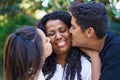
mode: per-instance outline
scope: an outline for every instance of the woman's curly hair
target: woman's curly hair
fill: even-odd
[[[73,48],[72,46],[71,48],[68,55],[67,56],[65,62],[64,70],[63,74],[65,74],[65,80],[74,80],[76,74],[77,72],[77,80],[81,80],[81,73],[80,75],[81,71],[81,62],[80,57],[81,59],[81,53],[82,53],[84,52],[80,51],[81,50],[75,47]],[[58,19],[65,23],[69,29],[71,26],[71,17],[69,13],[68,12],[60,11],[55,11],[51,13],[49,13],[42,18],[39,22],[37,26],[37,27],[41,29],[46,33],[45,25],[48,20],[54,20]],[[56,70],[57,61],[56,60],[56,56],[54,52],[46,59],[42,69],[44,74],[44,75],[48,75],[47,79],[45,80],[49,80],[53,77]]]

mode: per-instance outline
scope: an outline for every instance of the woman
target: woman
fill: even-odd
[[[6,41],[6,43],[4,49],[4,70],[5,80],[44,80],[44,77],[41,71],[41,69],[43,62],[46,58],[47,57],[52,53],[52,47],[50,43],[50,39],[46,37],[42,30],[38,29],[34,27],[29,26],[25,26],[21,28],[15,31],[17,32],[10,34]]]
[[[85,57],[81,54],[83,54],[83,52],[79,50],[81,49],[71,47],[71,35],[69,31],[69,29],[71,26],[71,17],[69,13],[62,11],[57,11],[50,13],[44,16],[40,21],[37,26],[38,28],[42,29],[49,38],[50,38],[53,50],[53,53],[46,59],[44,64],[43,67],[43,72],[45,76],[46,80],[91,80],[91,64],[89,60],[87,58],[89,57]]]

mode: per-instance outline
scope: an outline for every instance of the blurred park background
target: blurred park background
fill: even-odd
[[[76,1],[86,2],[91,1],[103,2],[105,4],[106,8],[108,11],[110,19],[110,30],[114,32],[119,35],[120,35],[120,0],[0,0],[0,80],[4,80],[3,77],[3,50],[6,38],[8,37],[8,35],[16,30],[16,28],[20,27],[22,25],[32,25],[34,26],[37,22],[42,17],[46,14],[53,11],[58,10],[62,10],[70,12],[69,11],[68,9],[71,4]]]

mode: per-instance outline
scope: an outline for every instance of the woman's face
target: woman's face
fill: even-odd
[[[48,20],[45,26],[46,26],[46,31],[47,35],[50,39],[51,45],[52,43],[53,51],[57,54],[63,54],[69,51],[71,46],[71,35],[68,28],[65,23],[60,20],[56,19],[57,20]]]
[[[45,58],[49,56],[50,56],[50,55],[52,52],[52,46],[50,42],[50,39],[47,37],[45,35],[42,30],[38,29],[36,30],[39,32],[41,39],[42,37],[42,41],[44,52],[43,50],[44,54],[44,56],[43,54],[44,58]]]

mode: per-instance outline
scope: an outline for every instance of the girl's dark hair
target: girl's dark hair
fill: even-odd
[[[28,27],[23,27],[15,31],[17,32],[10,34],[6,41],[6,43],[4,49],[4,70],[5,80],[24,80],[33,79],[36,75],[36,74],[40,69],[41,65],[40,64],[42,63],[43,49],[42,40],[35,27],[34,27],[26,26]]]
[[[81,73],[80,75],[81,71],[81,60],[80,62],[81,54],[82,52],[77,48],[71,48],[71,49],[66,59],[65,64],[64,70],[63,74],[67,75],[65,76],[65,80],[74,80],[76,74],[77,72],[77,80],[81,80]],[[58,19],[60,20],[67,25],[68,28],[72,27],[71,26],[71,17],[69,13],[68,12],[60,11],[55,11],[51,13],[49,13],[42,18],[39,22],[37,26],[39,28],[43,30],[45,34],[46,32],[45,26],[48,20],[54,20]],[[48,76],[46,80],[49,80],[53,77],[56,70],[57,61],[56,60],[56,56],[54,52],[46,59],[42,69],[44,74],[44,75],[48,75]]]

